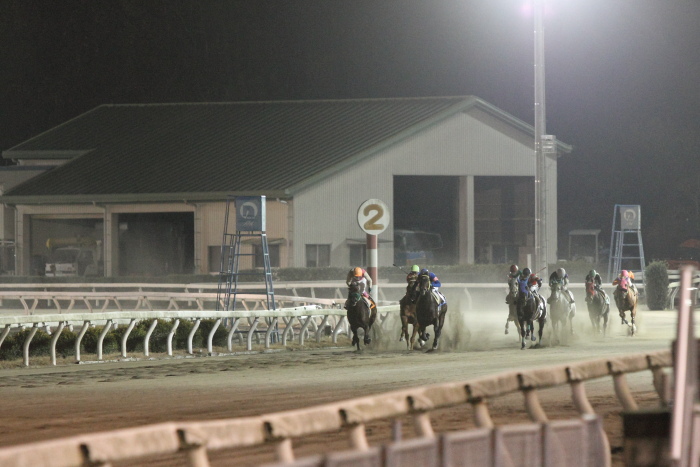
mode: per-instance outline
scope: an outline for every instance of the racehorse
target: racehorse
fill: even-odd
[[[408,282],[406,293],[399,302],[400,308],[400,316],[402,327],[399,341],[406,340],[407,348],[412,351],[418,329],[418,324],[416,316],[416,310],[414,286],[417,279]],[[412,326],[412,334],[409,339],[408,326],[410,323]]]
[[[605,299],[603,295],[596,290],[594,282],[590,281],[586,283],[586,299],[589,316],[591,322],[594,330],[597,334],[601,333],[605,336],[607,328],[609,316],[610,305]],[[602,317],[603,322],[602,329],[600,321]]]
[[[617,306],[622,323],[620,324],[627,324],[629,327],[629,335],[635,336],[636,332],[635,318],[636,318],[638,296],[630,285],[626,290],[619,285],[618,286],[613,295]],[[630,311],[631,323],[629,323],[625,317],[625,312]]]
[[[505,326],[505,334],[507,335],[509,332],[509,322],[513,321],[517,331],[518,338],[520,335],[521,330],[519,321],[517,317],[517,307],[516,303],[518,295],[518,283],[517,278],[510,278],[508,283],[509,287],[509,292],[507,296],[507,300],[509,307],[509,314]]]
[[[360,352],[360,343],[358,335],[358,329],[363,329],[364,333],[364,344],[367,345],[371,344],[370,330],[376,318],[376,308],[371,308],[360,291],[360,285],[357,281],[352,281],[349,287],[349,292],[347,306],[347,317],[353,336],[351,345],[355,345]]]
[[[427,341],[429,337],[426,333],[426,328],[432,324],[435,334],[431,351],[437,349],[441,333],[448,307],[446,302],[439,307],[431,288],[429,275],[423,274],[419,276],[419,294],[416,303],[416,314],[419,330],[419,339],[423,342]]]
[[[574,334],[572,319],[572,313],[575,313],[575,309],[573,304],[570,304],[564,295],[561,284],[555,282],[552,286],[552,292],[550,306],[551,321],[553,332],[553,338],[557,341],[559,341],[568,322],[570,329],[570,334]]]
[[[534,321],[537,321],[539,325],[538,333],[539,337],[539,341],[534,347],[540,347],[542,336],[547,317],[546,303],[543,299],[538,302],[535,300],[534,293],[538,288],[535,286],[530,286],[530,292],[527,297],[521,290],[519,293],[517,303],[517,314],[520,327],[521,343],[521,350],[525,348],[526,344],[525,338],[531,335],[531,341],[537,341],[534,329]]]

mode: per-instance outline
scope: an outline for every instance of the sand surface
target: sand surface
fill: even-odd
[[[630,338],[614,312],[607,337],[592,336],[585,307],[574,320],[576,333],[556,344],[548,327],[542,348],[521,350],[512,326],[509,336],[503,332],[507,312],[480,307],[471,311],[451,310],[439,349],[435,352],[407,351],[404,343],[398,343],[399,323],[389,321],[370,347],[358,353],[343,339],[343,346],[214,357],[164,359],[92,364],[69,364],[0,370],[0,387],[3,409],[3,422],[0,427],[0,447],[79,434],[170,421],[219,419],[263,414],[421,385],[464,380],[514,369],[541,367],[576,361],[668,349],[675,334],[676,313],[640,311],[638,318],[638,335]],[[611,378],[588,382],[586,388],[594,409],[601,415],[612,446],[622,446],[620,406],[615,398]],[[272,446],[263,446],[232,452],[210,452],[211,465],[256,465],[274,460]],[[296,457],[347,448],[347,435],[340,432],[294,441]],[[491,415],[497,424],[528,421],[520,394],[491,400]],[[540,392],[542,404],[551,419],[576,417],[567,386]],[[436,431],[465,429],[473,426],[471,407],[434,412],[431,418]],[[651,384],[650,371],[629,376],[630,385],[641,407],[655,407],[658,401]],[[370,443],[387,442],[391,436],[391,421],[373,423],[367,427]],[[148,460],[137,465],[186,465],[181,457]],[[404,438],[415,436],[410,419],[402,420]],[[621,454],[614,454],[614,465],[621,465]]]

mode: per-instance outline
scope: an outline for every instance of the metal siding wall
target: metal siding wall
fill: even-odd
[[[483,116],[478,110],[475,115],[467,114],[456,115],[385,150],[340,173],[335,174],[295,196],[294,243],[294,266],[301,267],[305,266],[305,244],[331,244],[331,266],[349,266],[349,252],[346,239],[366,237],[356,222],[357,209],[365,199],[379,198],[393,208],[393,175],[399,175],[496,176],[534,176],[535,169],[533,143],[529,142],[529,136],[508,128],[499,129],[480,121]],[[391,244],[379,243],[379,265],[384,266],[391,265],[393,258]],[[393,240],[393,224],[379,236],[380,240]],[[556,198],[556,180],[549,176],[550,184],[555,183],[549,192]],[[556,223],[550,223],[549,233],[556,230]],[[556,161],[552,161],[551,170],[556,174]],[[548,203],[556,209],[556,201]],[[556,235],[551,241],[556,243]]]
[[[222,243],[226,205],[225,201],[216,203],[199,203],[198,208],[201,218],[201,245],[200,249],[202,273],[208,273],[210,266],[208,260],[210,246],[220,247]],[[266,230],[268,241],[277,238],[287,238],[287,217],[288,205],[277,201],[266,199]],[[286,267],[287,253],[286,242],[280,245],[280,259],[281,267]],[[235,212],[229,212],[228,233],[235,233]],[[241,257],[241,268],[252,268],[252,257]],[[246,252],[252,252],[251,246],[244,246]],[[214,269],[219,269],[217,264]]]

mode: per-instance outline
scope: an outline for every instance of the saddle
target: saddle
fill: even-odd
[[[441,296],[437,290],[431,288],[431,294],[433,298],[438,306],[438,308],[442,306],[447,303],[445,298],[444,302],[443,300],[443,296]]]

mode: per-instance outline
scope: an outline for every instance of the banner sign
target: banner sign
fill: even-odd
[[[236,212],[236,231],[266,231],[266,196],[237,196],[235,200]]]

